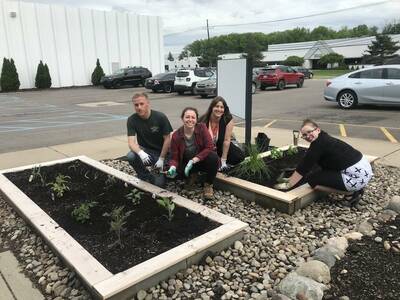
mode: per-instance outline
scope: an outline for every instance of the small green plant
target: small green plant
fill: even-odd
[[[112,218],[111,219],[110,224],[110,230],[116,233],[117,237],[117,241],[116,241],[112,244],[108,246],[111,248],[115,246],[115,245],[119,245],[123,249],[123,245],[121,239],[121,234],[124,229],[124,227],[126,223],[127,218],[132,214],[133,210],[129,211],[128,211],[124,213],[124,206],[120,206],[120,207],[115,208],[110,212],[112,213],[104,213],[103,216]]]
[[[71,214],[72,217],[78,222],[83,224],[90,220],[90,209],[97,205],[97,202],[91,201],[93,202],[83,203],[78,207],[74,208],[74,209]]]
[[[284,153],[281,149],[277,148],[273,148],[272,150],[271,148],[271,152],[270,157],[273,159],[278,159],[283,158],[284,154]]]
[[[168,215],[165,215],[169,221],[172,221],[174,214],[173,213],[175,208],[175,204],[172,200],[172,197],[162,197],[158,199],[157,198],[157,203],[161,206],[166,210],[167,210]]]
[[[130,193],[125,196],[126,199],[131,200],[134,205],[135,205],[139,204],[142,197],[144,193],[137,189],[135,187]]]
[[[108,174],[106,179],[105,182],[106,187],[109,187],[113,185],[117,182],[117,178],[114,176]]]
[[[298,148],[295,146],[290,145],[287,151],[287,155],[291,156],[297,154],[298,152]]]
[[[28,179],[29,183],[33,182],[37,180],[40,180],[42,186],[45,186],[45,180],[41,173],[40,169],[41,169],[40,165],[32,168],[32,170],[31,174]]]
[[[251,145],[247,147],[248,157],[235,167],[230,174],[242,178],[253,178],[257,180],[261,180],[265,178],[271,178],[271,170],[267,165],[264,160],[260,155],[260,151],[256,145]]]
[[[51,187],[53,200],[54,200],[54,194],[59,198],[61,198],[63,196],[66,191],[70,190],[67,184],[69,183],[68,180],[70,177],[65,175],[59,174],[58,174],[55,179],[55,182],[48,183],[47,185]]]

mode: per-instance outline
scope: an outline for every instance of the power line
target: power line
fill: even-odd
[[[243,26],[254,25],[274,23],[301,19],[319,16],[327,15],[363,8],[381,5],[394,1],[392,0],[387,0],[385,1],[377,2],[373,3],[360,5],[348,8],[346,8],[317,13],[301,16],[274,20],[264,21],[245,23],[227,24],[211,25],[208,27],[213,28],[230,27]],[[165,34],[164,37],[176,35],[198,30],[203,30],[207,28],[203,26],[195,27],[184,31],[173,33]]]

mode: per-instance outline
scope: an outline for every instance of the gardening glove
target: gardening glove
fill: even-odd
[[[145,152],[146,151],[140,150],[138,153],[138,154],[142,161],[144,165],[149,165],[151,163],[151,159],[150,155]]]
[[[159,158],[155,164],[154,167],[156,169],[160,169],[162,172],[164,165],[164,158],[160,157]]]
[[[219,169],[219,171],[225,171],[229,169],[229,167],[226,162],[226,159],[221,159],[221,165]]]
[[[188,177],[191,169],[192,169],[194,163],[193,160],[189,160],[185,168],[184,172],[186,177]]]
[[[175,178],[177,175],[176,168],[175,166],[171,166],[167,172],[166,175],[169,178]]]
[[[291,184],[288,182],[282,182],[284,183],[279,183],[274,185],[273,188],[279,190],[287,190],[291,188]]]

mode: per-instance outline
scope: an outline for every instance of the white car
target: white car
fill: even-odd
[[[339,106],[345,109],[353,108],[360,104],[389,105],[400,105],[400,65],[383,65],[354,71],[327,81],[324,91],[324,100],[337,102]]]
[[[175,78],[174,85],[174,89],[177,93],[181,95],[188,90],[192,94],[196,93],[195,92],[196,83],[203,80],[210,78],[214,73],[210,69],[204,68],[198,68],[194,69],[181,69],[177,71]]]

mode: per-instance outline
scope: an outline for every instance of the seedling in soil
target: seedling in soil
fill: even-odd
[[[266,177],[269,178],[271,177],[271,171],[263,159],[260,155],[260,151],[258,149],[256,145],[250,145],[247,149],[248,157],[234,168],[230,174],[242,178],[254,178],[260,180]]]
[[[38,178],[40,181],[42,186],[45,186],[45,181],[42,175],[41,176],[40,168],[42,167],[38,166],[33,167],[31,174],[28,181],[31,183],[32,182],[36,181]]]
[[[116,177],[111,175],[107,175],[107,179],[105,181],[106,188],[107,188],[115,184],[117,181]]]
[[[116,233],[117,237],[117,241],[116,241],[110,245],[109,244],[109,248],[113,248],[114,246],[119,245],[123,249],[123,245],[121,239],[121,234],[124,229],[124,227],[126,223],[127,218],[132,214],[133,210],[129,211],[128,211],[124,213],[124,206],[120,206],[120,207],[115,208],[110,212],[112,213],[104,213],[103,216],[112,218],[111,219],[110,224],[110,230]]]
[[[165,215],[170,222],[172,221],[173,217],[174,217],[173,212],[175,208],[175,203],[173,202],[171,197],[162,197],[159,199],[157,199],[157,203],[167,210],[168,214],[169,215]]]
[[[283,158],[284,154],[284,153],[281,149],[277,148],[273,148],[271,151],[270,157],[273,159],[278,159]]]
[[[298,152],[298,148],[295,146],[291,146],[293,145],[289,146],[288,150],[287,151],[287,155],[290,156],[296,155]]]
[[[78,207],[77,207],[72,211],[71,216],[78,222],[83,224],[90,220],[90,209],[97,205],[97,202],[91,201],[93,202],[83,203]]]
[[[135,205],[139,204],[142,197],[144,193],[135,188],[130,193],[125,196],[128,200],[131,200],[134,205]]]
[[[50,188],[52,191],[52,197],[54,201],[54,193],[57,197],[61,198],[64,194],[66,191],[70,190],[68,186],[66,185],[69,183],[68,180],[71,177],[60,174],[59,173],[55,179],[55,182],[48,183],[47,185],[51,187]]]

